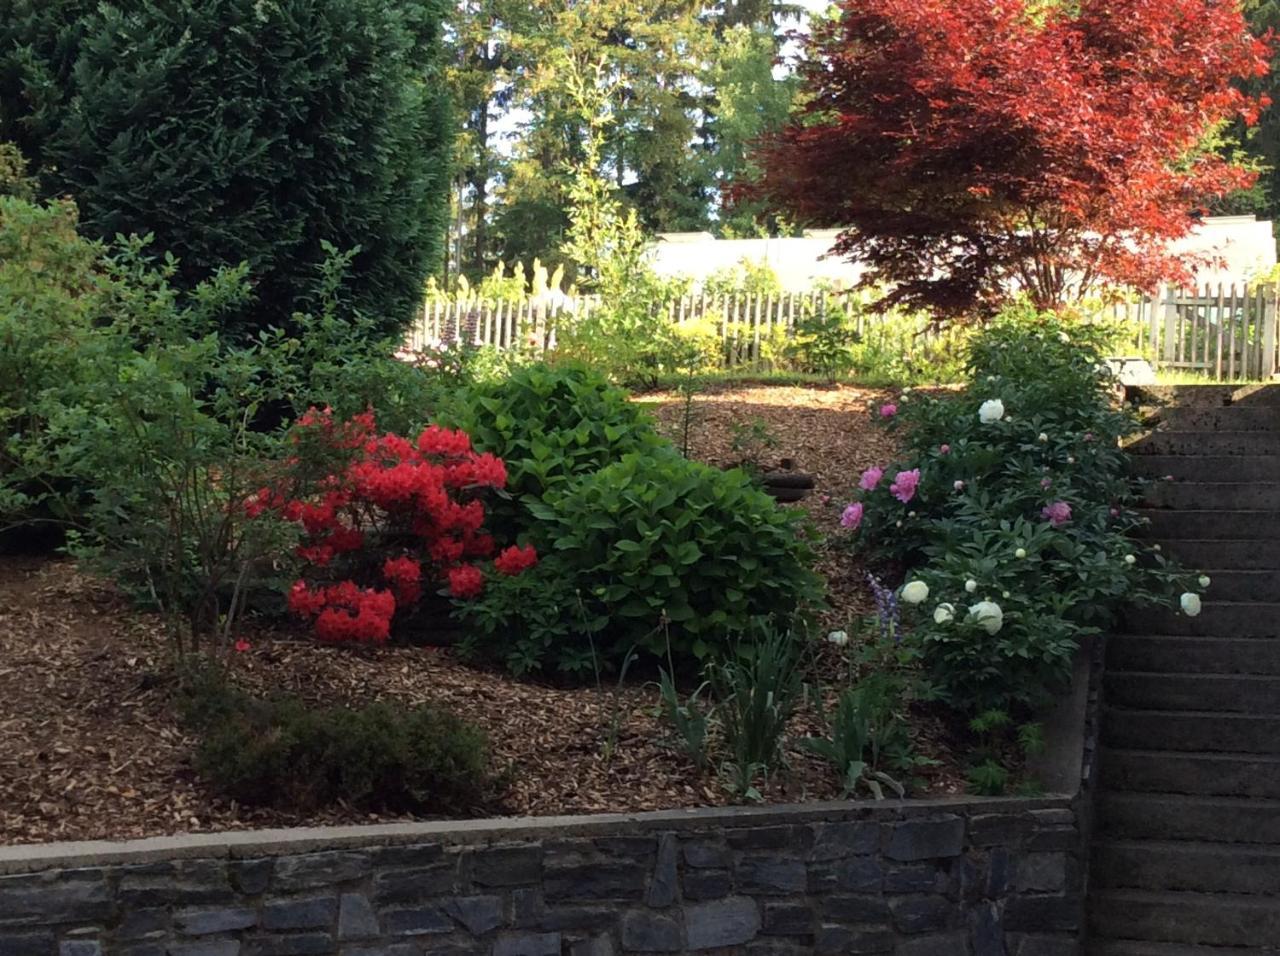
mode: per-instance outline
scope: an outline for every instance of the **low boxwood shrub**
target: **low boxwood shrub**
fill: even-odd
[[[740,470],[723,471],[684,459],[671,450],[633,455],[547,495],[547,500],[529,505],[538,522],[534,533],[540,552],[559,565],[574,586],[584,629],[595,635],[594,651],[615,668],[634,646],[655,655],[701,660],[718,648],[731,634],[742,633],[762,617],[786,618],[815,606],[822,598],[821,580],[813,570],[812,534],[799,513],[782,509]]]
[[[189,680],[180,708],[187,724],[199,734],[196,768],[213,786],[242,803],[307,811],[340,802],[367,809],[397,812],[459,812],[481,805],[490,783],[486,739],[480,731],[448,712],[427,706],[407,708],[379,702],[359,708],[312,707],[295,698],[257,699],[230,684],[218,671],[208,671]]]
[[[1102,357],[1109,331],[1020,308],[1012,310],[973,338],[968,354],[969,383],[959,392],[942,396],[909,394],[872,412],[905,438],[903,458],[864,473],[843,517],[855,547],[875,560],[891,559],[909,568],[901,599],[919,611],[910,638],[935,693],[958,709],[970,715],[1032,712],[1065,686],[1080,638],[1106,628],[1125,603],[1168,602],[1176,593],[1203,590],[1186,572],[1131,537],[1142,521],[1134,509],[1140,490],[1130,478],[1121,440],[1139,425],[1118,403]]]

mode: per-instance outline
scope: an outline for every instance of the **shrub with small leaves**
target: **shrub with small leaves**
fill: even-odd
[[[406,707],[381,702],[358,708],[310,706],[295,698],[257,699],[236,688],[215,672],[193,679],[180,706],[188,725],[200,735],[195,764],[200,773],[222,792],[245,805],[264,805],[306,811],[342,803],[370,810],[441,813],[471,810],[482,805],[490,782],[486,740],[481,732],[452,715],[433,707]]]

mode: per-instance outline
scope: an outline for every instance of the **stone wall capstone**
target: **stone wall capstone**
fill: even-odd
[[[290,954],[489,956],[609,956],[634,953],[752,954],[892,954],[896,956],[1079,956],[1083,851],[1071,798],[969,799],[836,803],[569,818],[481,821],[188,836],[118,843],[66,844],[0,850],[0,956],[286,956]]]

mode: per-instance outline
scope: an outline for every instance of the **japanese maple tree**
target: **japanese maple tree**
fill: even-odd
[[[1251,184],[1253,174],[1206,148],[1210,132],[1239,116],[1252,123],[1263,104],[1234,85],[1267,72],[1267,42],[1251,35],[1234,0],[1083,0],[1073,4],[1015,0],[844,0],[840,17],[819,23],[807,40],[800,69],[807,97],[791,125],[759,146],[762,175],[753,191],[803,223],[843,227],[832,252],[864,264],[863,285],[888,287],[884,303],[926,308],[941,317],[987,314],[1014,288],[1024,289],[1039,307],[1058,307],[1097,283],[1149,288],[1161,281],[1187,281],[1193,263],[1171,253],[1168,243],[1188,233],[1205,201]]]

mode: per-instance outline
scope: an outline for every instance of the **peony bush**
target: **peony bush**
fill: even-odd
[[[1133,538],[1142,521],[1134,509],[1141,488],[1129,476],[1122,441],[1139,427],[1131,414],[1117,404],[1102,356],[1108,329],[1068,323],[1054,316],[1020,310],[1005,314],[971,341],[967,384],[960,392],[936,398],[905,391],[890,418],[873,409],[873,416],[904,435],[904,458],[864,471],[841,516],[852,546],[876,561],[898,563],[910,570],[900,596],[914,612],[909,642],[934,694],[965,713],[1031,713],[1065,686],[1080,639],[1108,628],[1124,604],[1163,603],[1197,614],[1207,579],[1198,580]]]

